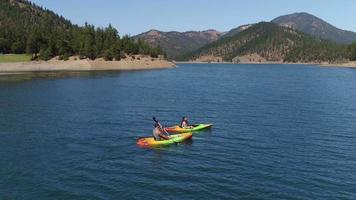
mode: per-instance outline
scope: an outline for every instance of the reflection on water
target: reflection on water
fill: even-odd
[[[158,147],[152,148],[145,148],[145,150],[153,152],[152,159],[154,165],[158,167],[159,167],[162,161],[163,163],[167,155],[168,157],[170,156],[166,154],[182,152],[184,150],[190,150],[192,147],[194,139],[189,139],[185,141],[183,141],[183,142],[167,146]]]
[[[0,75],[0,82],[17,81],[24,81],[38,79],[57,79],[74,77],[83,78],[99,78],[105,76],[111,76],[109,75],[117,76],[121,73],[125,73],[124,72],[116,71],[59,71],[57,72],[31,72],[20,74],[18,74]]]

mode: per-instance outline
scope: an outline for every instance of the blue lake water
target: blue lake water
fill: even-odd
[[[104,73],[52,78],[38,78],[22,81],[0,81],[0,199],[152,199],[356,199],[356,69],[338,68],[326,68],[308,65],[245,65],[183,64],[174,69],[117,73]],[[190,122],[211,122],[215,124],[212,130],[196,134],[191,142],[160,149],[141,149],[134,144],[139,136],[151,135],[153,122],[150,117],[155,116],[166,125],[177,124],[184,115],[189,116]]]

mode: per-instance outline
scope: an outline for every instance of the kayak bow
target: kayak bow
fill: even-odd
[[[191,128],[181,128],[181,127],[177,125],[172,127],[166,127],[165,130],[170,133],[179,133],[194,132],[198,131],[212,127],[213,124],[196,124],[198,125],[193,125],[193,127]]]
[[[137,145],[144,148],[154,147],[158,147],[170,145],[182,142],[191,138],[192,138],[192,133],[181,133],[183,134],[171,135],[170,138],[172,138],[168,140],[164,140],[156,141],[153,137],[141,138],[137,140]]]

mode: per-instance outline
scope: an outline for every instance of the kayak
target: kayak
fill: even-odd
[[[191,138],[192,138],[192,133],[183,133],[181,134],[171,135],[169,140],[164,140],[156,141],[153,137],[141,138],[137,140],[137,145],[141,147],[158,147],[165,146],[182,142]]]
[[[173,133],[177,133],[194,132],[209,128],[214,124],[196,124],[195,126],[194,124],[192,128],[181,128],[181,127],[177,125],[172,127],[167,127],[164,129],[168,132]]]

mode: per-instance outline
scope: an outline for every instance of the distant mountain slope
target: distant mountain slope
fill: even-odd
[[[333,41],[339,43],[349,44],[356,40],[356,32],[347,31],[339,29],[328,23],[319,18],[307,13],[303,12],[301,13],[296,13],[282,16],[275,18],[272,22],[283,26],[287,26],[316,37],[324,39]]]
[[[221,37],[230,37],[235,35],[249,28],[255,24],[245,24],[247,25],[242,25],[236,28],[232,29],[229,31],[224,33]]]
[[[325,61],[332,62],[346,58],[346,47],[335,43],[317,39],[287,27],[283,27],[270,22],[260,22],[243,31],[230,37],[224,37],[199,49],[191,54],[186,55],[185,59],[197,59],[208,56],[221,58],[226,61],[232,61],[235,57],[244,55],[255,54],[268,61],[301,62],[323,62]]]
[[[193,51],[207,44],[216,40],[223,34],[215,30],[200,31],[178,32],[173,31],[171,32],[164,32],[156,30],[150,30],[150,31],[134,36],[135,39],[141,39],[152,46],[159,46],[166,52],[168,57],[174,59],[179,58],[183,54]]]

